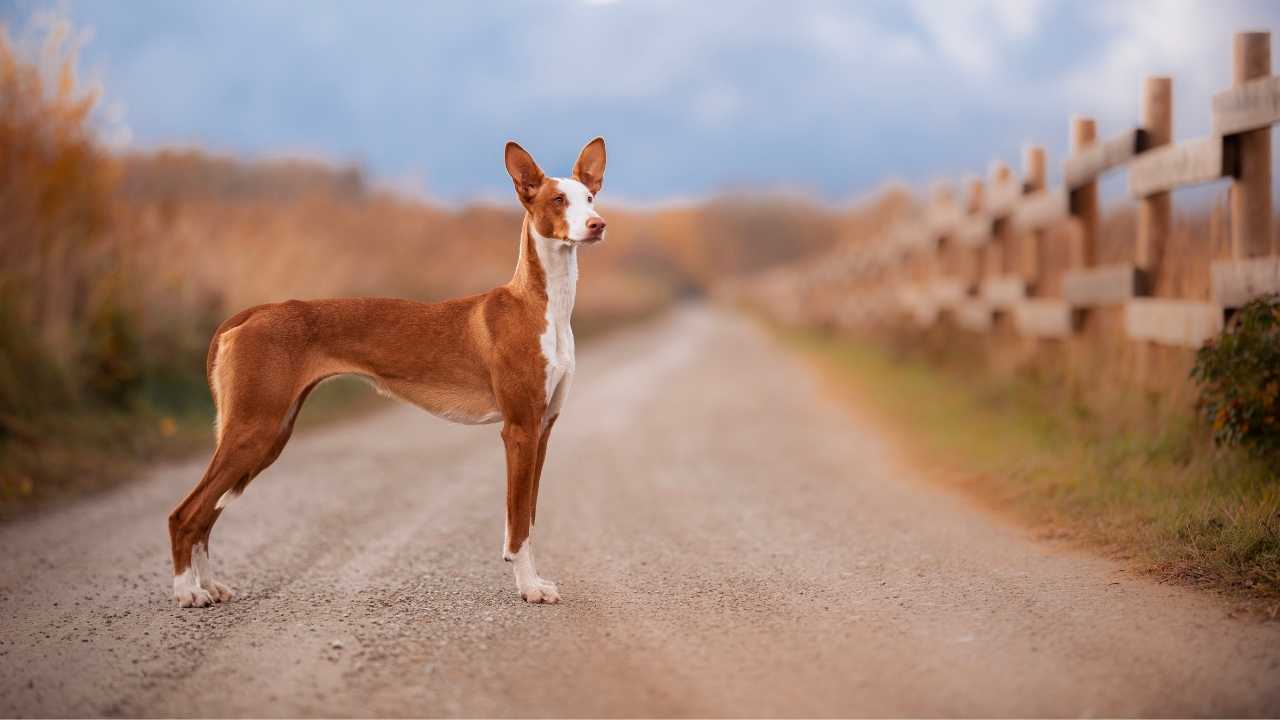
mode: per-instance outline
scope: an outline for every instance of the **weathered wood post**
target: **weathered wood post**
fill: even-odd
[[[1271,178],[1271,127],[1264,127],[1238,134],[1238,176],[1230,191],[1232,255],[1234,259],[1245,259],[1273,253]],[[1269,33],[1263,32],[1237,33],[1234,38],[1233,87],[1237,87],[1255,79],[1270,77],[1271,69]]]
[[[1073,259],[1076,267],[1095,267],[1098,263],[1098,185],[1096,180],[1091,180],[1072,191],[1071,202],[1073,213],[1077,219],[1081,230],[1079,250]],[[1071,154],[1080,154],[1094,144],[1097,138],[1096,122],[1090,118],[1077,116],[1072,119],[1071,132]]]
[[[1022,251],[1019,263],[1021,274],[1030,285],[1036,284],[1040,277],[1042,260],[1042,241],[1044,234],[1042,230],[1036,229],[1027,234],[1023,239],[1021,247]],[[1046,153],[1044,147],[1031,145],[1026,148],[1024,156],[1024,194],[1030,194],[1044,189],[1046,185]]]
[[[1009,223],[1007,218],[1000,218],[994,224],[992,241],[984,247],[985,257],[986,273],[988,277],[997,277],[1012,273],[1013,269],[1010,264],[1012,255],[1009,249],[1010,240]],[[996,161],[992,167],[992,190],[1001,189],[1012,181],[1012,170],[1002,162]]]
[[[971,244],[965,247],[964,251],[965,265],[964,274],[966,284],[972,288],[979,288],[984,275],[984,262],[983,247],[990,242],[975,246]],[[965,211],[966,218],[978,216],[983,212],[985,199],[984,192],[984,184],[981,178],[974,177],[968,181]]]
[[[938,225],[938,218],[952,209],[954,202],[953,188],[948,181],[936,181],[933,186],[928,223],[929,233],[934,236],[933,250],[937,269],[936,277],[949,280],[955,277],[955,261],[954,244],[946,231]]]
[[[967,186],[966,205],[966,212],[971,215],[980,212],[982,208],[983,200],[984,185],[982,179],[975,177],[969,179]]]
[[[1145,195],[1139,202],[1134,264],[1139,271],[1139,285],[1136,289],[1138,294],[1152,295],[1157,283],[1172,222],[1172,203],[1170,191]],[[1172,143],[1172,111],[1173,105],[1172,78],[1163,76],[1147,77],[1144,85],[1143,126],[1147,134],[1149,150]],[[1137,384],[1145,385],[1148,362],[1147,358],[1148,348],[1146,343],[1139,343],[1134,361],[1138,372]]]
[[[1031,145],[1026,147],[1024,156],[1025,172],[1025,192],[1029,194],[1044,189],[1046,180],[1046,152],[1042,146]]]
[[[1172,222],[1172,209],[1170,193],[1166,191],[1145,196],[1139,200],[1137,233],[1134,262],[1137,268],[1143,272],[1147,286],[1145,290],[1149,293],[1159,271]],[[1172,80],[1168,77],[1157,76],[1147,78],[1144,87],[1143,126],[1146,131],[1148,148],[1155,148],[1169,144],[1172,139]]]

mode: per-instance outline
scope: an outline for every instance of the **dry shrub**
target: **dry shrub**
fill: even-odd
[[[127,257],[127,275],[141,295],[185,311],[212,304],[226,314],[252,304],[290,299],[350,295],[388,295],[430,300],[482,291],[507,281],[514,270],[522,214],[514,199],[506,206],[476,205],[450,210],[368,189],[357,171],[297,161],[245,163],[188,150],[122,157],[120,189],[116,196],[113,234]],[[783,199],[761,199],[753,203],[725,199],[706,205],[644,211],[602,205],[611,226],[607,242],[584,250],[576,319],[589,325],[648,314],[677,296],[700,293],[719,278],[798,256],[830,243],[837,226],[837,214]]]
[[[89,120],[97,95],[78,86],[68,25],[56,23],[37,59],[24,55],[0,28],[0,502],[65,486],[97,486],[101,479],[121,474],[112,461],[169,448],[187,427],[207,438],[211,408],[204,382],[204,352],[219,320],[246,306],[295,298],[362,295],[393,296],[430,300],[483,291],[510,279],[515,263],[522,215],[516,203],[447,209],[370,189],[358,169],[300,160],[241,161],[192,150],[113,156],[95,144]],[[609,241],[584,251],[575,325],[586,334],[654,313],[679,297],[703,292],[714,281],[826,248],[840,232],[841,215],[788,198],[751,198],[648,211],[602,206],[610,222]]]
[[[118,301],[111,276],[115,253],[103,237],[109,220],[113,175],[111,161],[95,147],[85,124],[97,96],[76,84],[74,48],[68,43],[68,26],[58,24],[47,37],[39,63],[24,61],[6,30],[0,27],[0,333],[0,432],[12,432],[35,402],[65,402],[83,382],[99,383],[100,379],[81,377],[104,365],[96,357],[80,358],[80,354],[98,349],[80,342],[95,325],[106,321],[103,308]]]

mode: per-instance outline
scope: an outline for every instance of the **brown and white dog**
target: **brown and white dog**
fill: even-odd
[[[606,160],[604,139],[596,137],[583,148],[569,178],[548,178],[524,149],[512,141],[505,146],[505,164],[525,211],[517,267],[510,282],[485,293],[436,303],[370,298],[291,301],[248,308],[225,321],[214,334],[207,357],[207,376],[217,408],[217,448],[202,480],[169,516],[174,573],[173,592],[180,607],[202,607],[231,599],[231,589],[211,577],[208,560],[209,533],[223,509],[277,458],[290,437],[296,415],[310,391],[321,381],[342,373],[368,377],[378,388],[456,423],[477,424],[502,422],[507,465],[506,530],[502,558],[513,563],[517,592],[529,603],[558,603],[557,585],[537,575],[531,544],[539,482],[550,433],[571,385],[575,365],[574,338],[570,322],[577,281],[577,247],[603,240],[606,223],[594,209],[594,197],[602,185]]]

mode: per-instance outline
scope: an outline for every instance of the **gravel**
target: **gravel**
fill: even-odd
[[[573,392],[551,442],[535,534],[539,570],[560,583],[563,604],[535,607],[519,601],[508,566],[502,562],[504,471],[498,428],[452,426],[405,406],[296,437],[281,459],[225,513],[213,535],[213,569],[239,593],[235,602],[205,610],[179,610],[170,598],[166,516],[203,471],[203,459],[156,468],[130,485],[0,529],[0,715],[415,715],[1280,715],[1280,625],[1238,618],[1211,596],[1134,577],[1119,564],[1044,542],[919,479],[876,431],[824,396],[811,373],[754,327],[725,311],[690,305],[652,324],[613,335],[582,350]]]

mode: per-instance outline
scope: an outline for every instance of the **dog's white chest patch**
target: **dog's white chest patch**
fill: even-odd
[[[546,379],[547,417],[557,415],[567,394],[574,370],[575,363],[572,331],[566,321],[562,326],[551,319],[551,311],[548,310],[548,326],[541,338],[542,353],[546,364]]]
[[[577,270],[576,247],[535,236],[537,251],[546,277],[547,303],[545,315],[546,325],[539,339],[541,352],[545,365],[545,393],[548,417],[558,414],[570,386],[575,367],[575,348],[571,320],[576,290]]]

